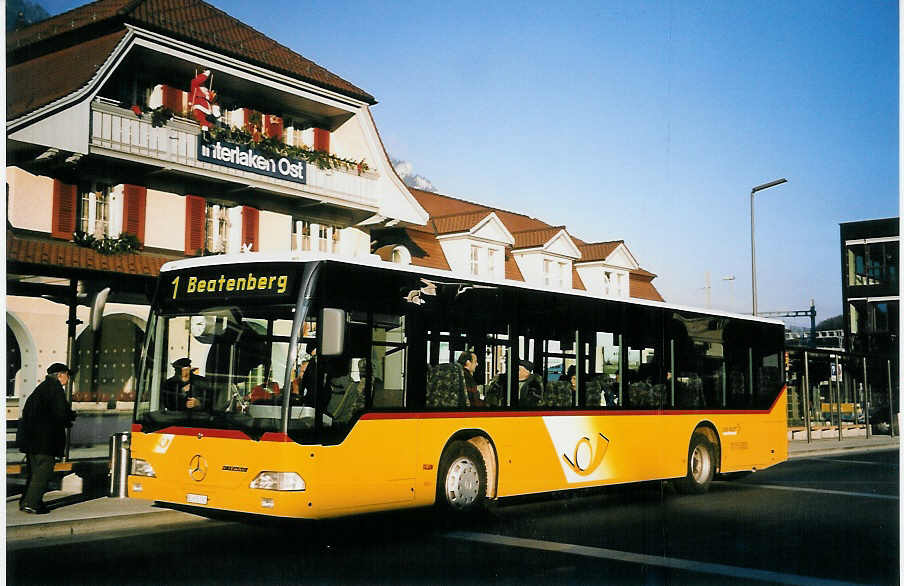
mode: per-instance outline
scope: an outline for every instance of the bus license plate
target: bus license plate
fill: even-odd
[[[206,505],[208,501],[208,497],[206,495],[192,494],[187,494],[187,502],[193,504]]]

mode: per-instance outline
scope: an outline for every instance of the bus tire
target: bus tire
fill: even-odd
[[[437,503],[443,509],[457,513],[472,513],[480,510],[485,506],[487,491],[487,476],[486,465],[480,452],[473,444],[463,441],[454,441],[445,450],[440,461],[437,489]]]
[[[677,491],[684,494],[704,494],[708,489],[713,479],[716,467],[714,447],[708,438],[702,433],[695,432],[692,436],[689,446],[687,464],[687,472],[684,478],[676,480],[674,484]]]

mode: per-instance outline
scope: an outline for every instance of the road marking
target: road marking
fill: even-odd
[[[870,493],[842,491],[825,489],[765,484],[741,483],[735,483],[750,487],[780,490],[806,492],[824,494],[870,498],[889,500],[899,500],[898,495],[886,495]]]
[[[822,458],[810,458],[811,460],[841,463],[861,464],[865,465],[884,466],[893,468],[897,468],[897,463],[879,462],[867,461],[863,461],[842,459]]]
[[[450,532],[445,537],[483,543],[532,549],[630,563],[669,568],[678,570],[778,583],[814,586],[851,584],[845,582],[763,570],[643,554],[634,553],[602,548],[555,542],[472,532]]]

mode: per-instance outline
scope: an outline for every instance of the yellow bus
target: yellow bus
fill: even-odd
[[[786,400],[782,377],[783,328],[781,322],[631,299],[597,298],[581,292],[531,288],[520,283],[481,281],[411,266],[302,253],[278,257],[251,253],[176,261],[163,266],[146,334],[130,441],[131,459],[127,495],[206,515],[219,511],[292,518],[321,518],[435,504],[454,511],[469,512],[506,497],[661,479],[673,480],[681,492],[703,493],[717,474],[762,469],[787,459]]]

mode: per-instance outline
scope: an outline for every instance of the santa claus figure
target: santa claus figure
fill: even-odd
[[[216,98],[216,93],[209,89],[204,85],[211,76],[210,70],[204,70],[191,81],[190,88],[190,104],[191,114],[199,124],[202,130],[207,131],[211,126],[211,120],[219,117],[219,107],[213,103]]]

